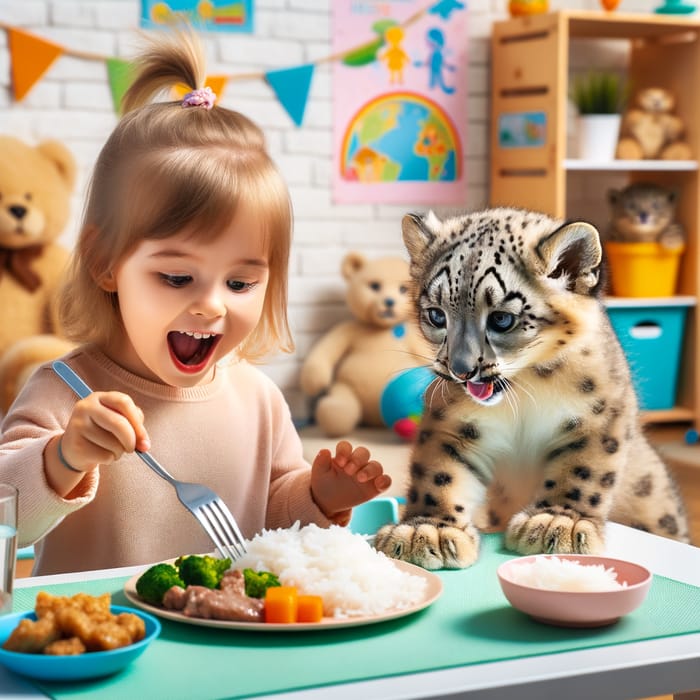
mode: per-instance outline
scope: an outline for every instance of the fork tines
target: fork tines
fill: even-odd
[[[223,556],[227,556],[234,560],[246,553],[245,540],[233,516],[223,501],[217,498],[208,503],[202,504],[198,509],[198,513],[202,516],[200,520],[205,527],[209,535]],[[202,521],[206,520],[206,524]]]

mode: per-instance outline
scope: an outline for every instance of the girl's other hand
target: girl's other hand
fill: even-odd
[[[354,449],[348,441],[341,441],[336,446],[335,456],[327,448],[320,451],[313,462],[311,476],[311,489],[314,500],[328,518],[344,526],[349,522],[352,508],[373,498],[388,489],[392,482],[390,476],[384,472],[381,463],[370,459],[370,451],[365,447],[361,446]]]

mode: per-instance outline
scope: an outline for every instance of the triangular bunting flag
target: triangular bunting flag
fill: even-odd
[[[207,76],[205,80],[205,86],[209,86],[216,96],[216,102],[220,102],[222,96],[228,81],[228,77],[219,75],[220,76]],[[184,84],[178,84],[173,89],[173,93],[174,99],[182,99],[189,90]]]
[[[131,84],[132,80],[132,66],[130,62],[121,59],[113,58],[107,58],[106,61],[108,77],[112,98],[114,111],[118,114],[121,112],[121,101],[125,93]]]
[[[20,30],[8,27],[8,38],[11,60],[12,86],[15,100],[19,101],[23,99],[36,82],[40,79],[53,63],[63,52],[63,48],[51,42]]]
[[[301,126],[303,119],[314,69],[312,64],[292,68],[269,72],[265,74],[265,78],[276,94],[281,103],[297,126]]]

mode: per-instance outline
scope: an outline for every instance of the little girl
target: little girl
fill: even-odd
[[[79,401],[47,365],[40,368],[27,383],[2,424],[0,480],[19,487],[19,547],[36,542],[34,575],[151,563],[184,554],[211,551],[214,547],[191,514],[179,503],[175,491],[142,463],[133,450],[149,450],[178,479],[207,484],[227,503],[248,539],[264,528],[288,527],[295,523],[348,524],[352,508],[386,490],[392,482],[366,448],[339,442],[334,455],[323,449],[310,466],[303,460],[301,443],[280,390],[251,362],[276,349],[292,349],[286,314],[287,276],[292,220],[288,190],[266,151],[262,132],[243,115],[215,105],[215,95],[203,85],[205,73],[200,47],[192,35],[177,33],[151,41],[139,61],[136,77],[124,100],[124,115],[100,153],[95,167],[80,234],[60,302],[62,320],[69,337],[82,345],[63,358],[95,392]],[[155,94],[179,84],[191,86],[183,101],[150,103]]]

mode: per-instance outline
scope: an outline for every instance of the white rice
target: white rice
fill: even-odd
[[[339,526],[321,528],[313,524],[301,527],[297,521],[291,529],[265,530],[247,543],[247,553],[235,562],[235,568],[242,569],[248,567],[258,571],[269,571],[276,574],[283,585],[296,586],[300,594],[322,596],[325,616],[339,618],[379,615],[388,611],[408,608],[422,600],[427,586],[425,579],[402,571],[387,556],[371,547],[364,537]]]
[[[541,589],[572,592],[596,592],[617,590],[626,587],[626,583],[621,584],[617,580],[614,568],[605,568],[602,564],[592,565],[583,564],[575,560],[562,559],[557,557],[539,557],[530,562],[524,562],[516,564],[508,568],[508,578],[517,584]]]

